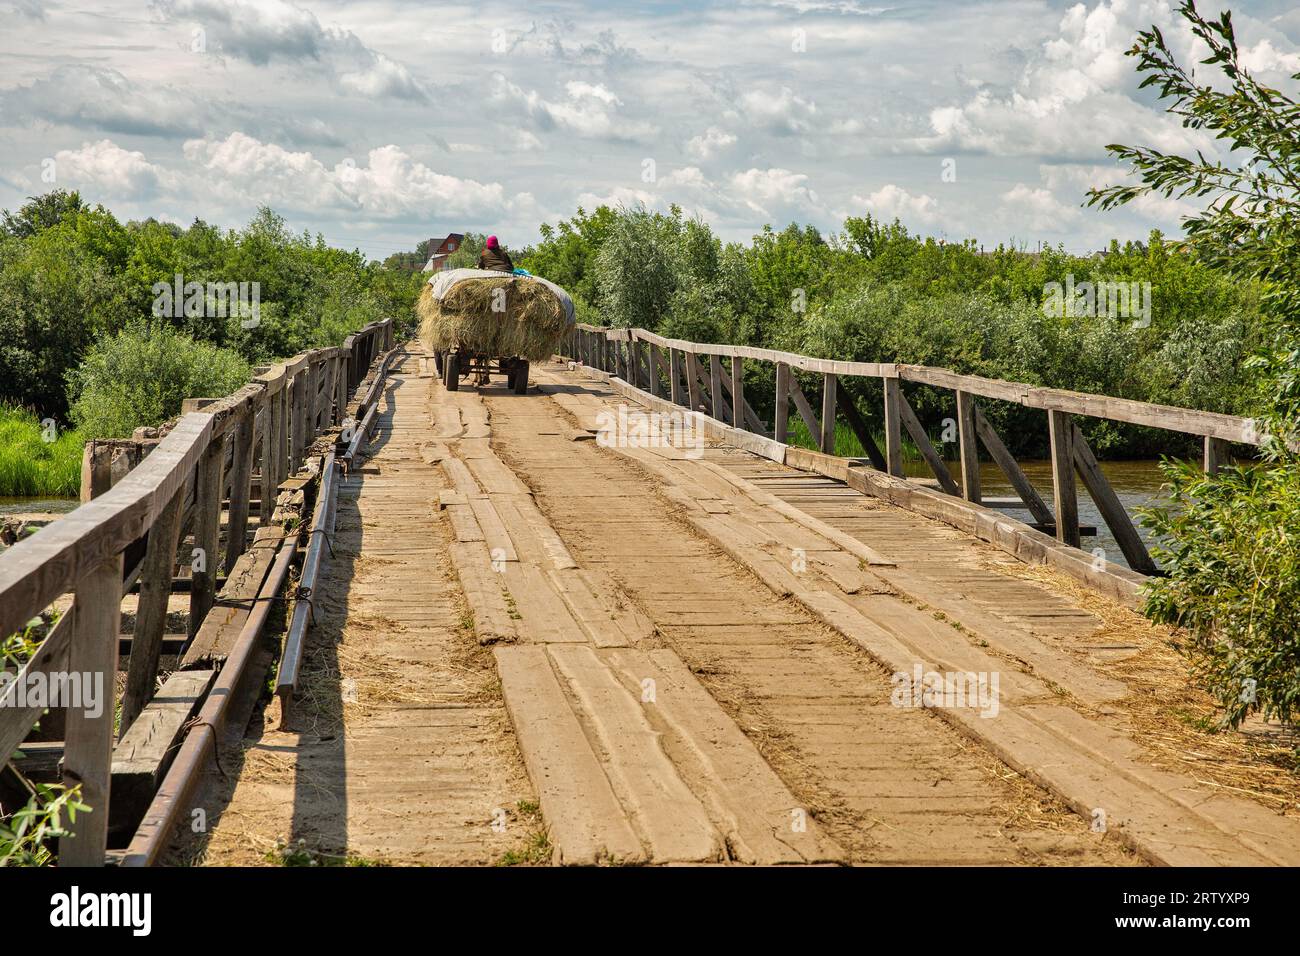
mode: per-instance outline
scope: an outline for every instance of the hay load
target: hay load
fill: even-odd
[[[560,286],[536,277],[472,269],[459,269],[436,274],[423,289],[417,303],[417,312],[421,319],[420,338],[427,350],[438,351],[461,349],[489,356],[522,358],[538,362],[550,357],[564,335],[573,327],[575,320],[573,302]]]

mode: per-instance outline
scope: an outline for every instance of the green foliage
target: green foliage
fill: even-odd
[[[65,219],[75,219],[84,208],[79,192],[74,191],[54,190],[39,197],[30,197],[17,213],[11,213],[7,208],[0,213],[0,229],[7,235],[18,238],[27,238],[44,229],[57,225]]]
[[[569,293],[582,312],[585,307],[595,308],[600,305],[593,265],[618,215],[611,207],[602,205],[589,214],[580,206],[576,216],[553,227],[545,222],[539,228],[543,241],[514,258],[517,265],[560,285]]]
[[[1300,550],[1295,539],[1300,523],[1300,471],[1293,466],[1263,465],[1228,469],[1212,478],[1191,464],[1171,462],[1161,466],[1173,492],[1169,507],[1146,510],[1144,522],[1162,543],[1152,552],[1168,574],[1151,586],[1145,610],[1153,619],[1187,628],[1191,638],[1190,654],[1199,678],[1224,709],[1224,724],[1236,727],[1253,709],[1291,724],[1300,713],[1300,679],[1296,676],[1300,654]]]
[[[339,344],[349,333],[381,318],[395,317],[405,331],[413,327],[413,307],[423,275],[370,263],[358,252],[330,248],[321,237],[291,232],[282,218],[264,207],[243,230],[224,232],[197,219],[187,228],[151,219],[122,226],[106,209],[84,205],[78,195],[56,192],[31,200],[15,214],[6,213],[0,236],[0,401],[63,420],[69,413],[67,382],[92,343],[143,320],[168,325],[196,340],[236,351],[249,363],[265,363],[315,346]],[[171,287],[179,274],[184,283],[234,283],[257,284],[261,323],[248,329],[235,317],[212,307],[158,315],[156,286]]]
[[[59,429],[52,419],[45,424],[29,411],[0,406],[0,496],[34,496],[73,497],[79,492],[83,438],[78,432]]]
[[[61,418],[66,410],[64,390],[66,375],[98,333],[116,329],[130,298],[123,269],[127,252],[126,231],[100,206],[72,218],[66,218],[29,237],[0,239],[0,401],[35,408],[40,414]]]
[[[0,814],[0,866],[40,866],[49,864],[53,858],[48,842],[68,834],[68,830],[64,823],[75,823],[77,813],[90,812],[90,808],[80,801],[80,787],[68,789],[60,785],[30,784],[18,777],[27,787],[29,797],[24,806],[7,815]],[[23,631],[0,639],[0,670],[18,671],[33,655],[54,625],[57,615],[48,614],[31,620]]]
[[[739,334],[752,287],[739,247],[723,246],[704,221],[683,219],[680,208],[673,206],[669,214],[652,213],[643,208],[619,209],[610,223],[590,271],[595,283],[595,294],[603,319],[613,326],[651,328],[669,336],[704,341],[729,341]]]
[[[447,260],[449,268],[473,268],[477,266],[478,258],[486,244],[486,234],[469,232],[464,235],[458,248],[449,255]]]
[[[721,243],[703,221],[686,220],[675,206],[667,213],[603,207],[554,228],[543,226],[544,241],[528,253],[527,268],[583,293],[576,296],[580,322],[647,328],[665,336],[777,348],[829,358],[927,364],[1004,379],[1228,413],[1254,413],[1249,357],[1261,341],[1261,283],[1225,275],[1182,246],[1154,232],[1146,242],[1113,243],[1107,252],[1081,257],[1050,247],[1034,253],[1002,246],[985,253],[975,242],[948,243],[911,234],[899,223],[884,224],[868,216],[846,218],[842,234],[825,236],[813,227],[766,228],[747,246]],[[1056,316],[1044,307],[1051,283],[1135,283],[1149,291],[1150,324],[1101,312],[1096,317]],[[1166,432],[1093,420],[1083,423],[1092,444],[1103,457],[1133,457],[1195,450]],[[1045,455],[1046,431],[1037,412],[991,402],[986,410],[1017,455]],[[920,389],[912,400],[927,429],[955,414],[949,394]],[[746,394],[762,416],[771,414],[773,377],[755,366],[746,371]],[[874,427],[881,427],[878,384],[864,383],[861,397]]]
[[[1185,222],[1189,247],[1226,274],[1261,283],[1264,320],[1252,341],[1259,353],[1243,366],[1257,377],[1259,417],[1265,440],[1262,463],[1208,477],[1189,467],[1166,466],[1174,505],[1150,511],[1144,520],[1164,541],[1156,553],[1169,573],[1148,586],[1146,609],[1153,618],[1188,628],[1196,671],[1223,708],[1225,724],[1236,727],[1254,709],[1292,723],[1300,696],[1300,546],[1300,338],[1300,103],[1258,82],[1242,67],[1230,12],[1208,20],[1187,0],[1179,11],[1210,55],[1201,61],[1223,75],[1202,83],[1176,61],[1158,28],[1142,32],[1132,51],[1146,87],[1154,87],[1188,128],[1208,130],[1246,162],[1241,167],[1118,144],[1108,148],[1131,166],[1139,182],[1093,191],[1089,201],[1108,209],[1148,194],[1208,199],[1205,209]],[[1210,338],[1209,356],[1194,374],[1202,383],[1212,377],[1215,358],[1224,355],[1230,332]],[[1177,361],[1195,348],[1195,332],[1169,347]]]
[[[71,391],[76,395],[71,415],[83,433],[101,438],[127,438],[138,425],[157,425],[178,414],[185,397],[222,397],[243,385],[252,373],[249,365],[238,353],[199,341],[160,322],[151,324],[137,320],[116,334],[102,338],[93,345],[72,378]]]
[[[49,842],[70,834],[69,826],[75,823],[77,814],[92,812],[91,808],[80,800],[80,785],[68,789],[62,785],[31,784],[29,798],[25,805],[8,816],[0,816],[0,866],[44,866],[53,861]]]

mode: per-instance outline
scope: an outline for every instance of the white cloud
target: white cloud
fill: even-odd
[[[153,198],[162,190],[176,184],[174,175],[147,160],[142,152],[126,150],[106,139],[91,143],[85,143],[77,150],[59,150],[54,156],[54,168],[58,183],[81,189],[94,190],[96,195],[120,200],[141,200]]]
[[[1050,190],[1040,187],[1036,188],[1018,182],[1013,188],[1001,195],[1002,203],[1013,211],[1015,221],[1027,224],[1032,229],[1040,231],[1058,231],[1062,225],[1078,220],[1081,215],[1079,208],[1061,202]]]
[[[496,72],[493,76],[493,98],[497,103],[519,110],[543,130],[558,128],[587,138],[620,141],[645,140],[655,135],[659,130],[654,124],[626,116],[622,99],[606,86],[579,81],[565,83],[565,97],[549,100],[535,90],[526,90]]]
[[[687,152],[698,159],[705,160],[711,158],[737,142],[737,137],[733,134],[712,126],[703,133],[688,140],[685,146]]]
[[[807,184],[809,180],[808,175],[781,168],[770,168],[763,170],[753,168],[733,175],[730,182],[734,195],[750,209],[767,218],[780,211],[798,210],[805,214],[817,211],[819,207],[818,195]]]
[[[914,195],[904,188],[890,183],[864,197],[857,195],[852,196],[853,208],[864,208],[880,219],[891,221],[896,218],[908,224],[922,223],[931,224],[939,221],[938,200],[927,194]]]
[[[877,16],[895,8],[889,7],[868,5],[849,0],[763,0],[762,4],[754,0],[744,0],[746,6],[765,5],[788,8],[801,14],[810,13],[824,13],[847,14],[862,16]]]
[[[817,110],[815,102],[796,95],[789,87],[782,86],[776,94],[761,90],[753,90],[742,95],[740,105],[750,121],[774,133],[790,135],[810,132],[816,118]]]
[[[1101,0],[1091,8],[1080,2],[1069,8],[1059,22],[1057,35],[1045,41],[1031,54],[1009,93],[983,85],[963,104],[936,107],[929,112],[932,135],[913,144],[931,151],[950,149],[1005,155],[1101,157],[1106,143],[1138,142],[1168,151],[1211,147],[1209,137],[1183,129],[1176,121],[1157,113],[1136,99],[1134,61],[1126,55],[1138,31],[1154,23],[1160,26],[1177,54],[1185,61],[1193,57],[1191,33],[1177,22],[1167,4],[1148,0]]]
[[[1273,46],[1269,39],[1264,38],[1252,47],[1239,47],[1241,66],[1254,73],[1273,72],[1281,72],[1289,75],[1300,72],[1300,53],[1282,51]]]
[[[416,161],[395,144],[370,149],[365,167],[345,160],[329,168],[308,152],[288,151],[277,145],[261,142],[238,132],[222,140],[191,140],[184,144],[184,156],[201,171],[203,179],[228,192],[256,201],[299,208],[331,208],[354,209],[379,219],[417,215],[482,216],[504,211],[508,205],[503,186],[439,173]]]
[[[69,64],[55,69],[49,75],[1,93],[5,116],[15,119],[56,122],[83,129],[96,129],[116,134],[183,138],[201,132],[202,122],[211,112],[203,100],[165,84],[141,84],[134,82],[117,70],[78,64]]]
[[[427,101],[430,92],[404,65],[364,44],[356,34],[340,27],[323,25],[312,11],[284,0],[154,0],[154,7],[165,21],[197,23],[203,31],[202,40],[211,52],[265,67],[275,62],[315,64],[334,76],[341,89],[364,96]]]

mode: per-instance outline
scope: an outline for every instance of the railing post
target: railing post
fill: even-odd
[[[674,405],[683,405],[681,393],[681,352],[675,348],[669,348],[670,389],[670,399]]]
[[[661,384],[659,376],[660,355],[661,349],[653,343],[648,343],[649,389],[650,394],[655,397],[661,397]]]
[[[776,362],[775,400],[774,411],[774,440],[783,444],[787,443],[788,429],[790,368],[786,363]]]
[[[975,419],[974,396],[959,389],[956,393],[958,431],[962,492],[964,499],[978,504],[982,501]]]
[[[198,554],[191,554],[192,577],[188,634],[191,639],[196,634],[202,621],[214,603],[216,590],[215,583],[219,564],[220,522],[222,504],[224,445],[222,436],[211,439],[196,467],[195,494],[194,547]],[[197,557],[202,570],[194,569],[194,562]]]
[[[227,529],[227,545],[225,559],[225,566],[228,573],[245,549],[251,478],[251,466],[253,454],[253,410],[251,405],[247,405],[238,413],[239,417],[231,431],[233,447],[231,489]]]
[[[1078,519],[1078,506],[1074,467],[1073,426],[1070,414],[1054,410],[1048,410],[1054,496],[1054,507],[1057,539],[1065,544],[1078,548],[1081,540]]]
[[[276,477],[276,453],[278,449],[276,430],[278,426],[279,392],[273,395],[263,394],[263,427],[260,474],[260,498],[259,521],[264,525],[270,522],[274,508],[274,500],[278,483]],[[269,381],[266,388],[270,389]]]
[[[746,428],[744,412],[745,402],[743,384],[743,359],[739,356],[731,356],[732,407],[731,422],[733,427],[742,429]]]
[[[119,738],[124,735],[154,693],[160,653],[167,615],[183,513],[189,485],[183,482],[149,529],[146,557],[139,579],[140,589],[128,665],[128,672],[122,699]]]
[[[1206,436],[1204,440],[1204,451],[1203,466],[1206,473],[1212,476],[1218,474],[1230,460],[1230,443],[1222,439]]]
[[[307,398],[310,370],[309,366],[300,370],[295,374],[293,388],[290,400],[291,443],[290,474],[294,473],[301,465],[305,448],[308,442],[308,427]]]
[[[823,453],[831,455],[836,454],[836,408],[837,376],[832,373],[823,373],[823,392],[822,399],[820,449]]]
[[[721,371],[721,360],[717,354],[709,354],[709,370],[710,396],[712,416],[719,421],[724,421],[722,411],[724,401],[722,392]]]
[[[346,407],[350,395],[347,384],[348,368],[348,359],[346,351],[341,350],[336,353],[337,370],[335,378],[335,424],[341,424],[346,416]]]
[[[290,473],[290,460],[292,440],[291,397],[293,378],[286,370],[282,375],[281,388],[276,398],[278,403],[276,422],[277,426],[276,437],[276,455],[275,478],[277,488]]]
[[[72,835],[59,838],[59,867],[64,868],[106,865],[117,665],[124,560],[119,552],[86,574],[75,587],[73,632],[68,661],[68,672],[93,687],[96,706],[83,699],[82,706],[67,708],[62,778],[66,787],[81,786],[80,800],[93,810],[77,816]]]
[[[905,476],[902,454],[902,435],[901,384],[897,377],[887,377],[883,379],[884,397],[884,412],[886,436],[886,461],[887,471],[890,475],[901,478]]]
[[[694,411],[699,411],[702,400],[699,378],[700,373],[696,356],[693,351],[687,351],[685,355],[688,398],[690,409]]]

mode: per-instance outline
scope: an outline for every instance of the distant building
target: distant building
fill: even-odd
[[[464,238],[463,234],[451,233],[441,239],[433,238],[429,240],[430,257],[422,270],[426,273],[430,272],[443,271],[449,268],[449,256],[459,249]]]

